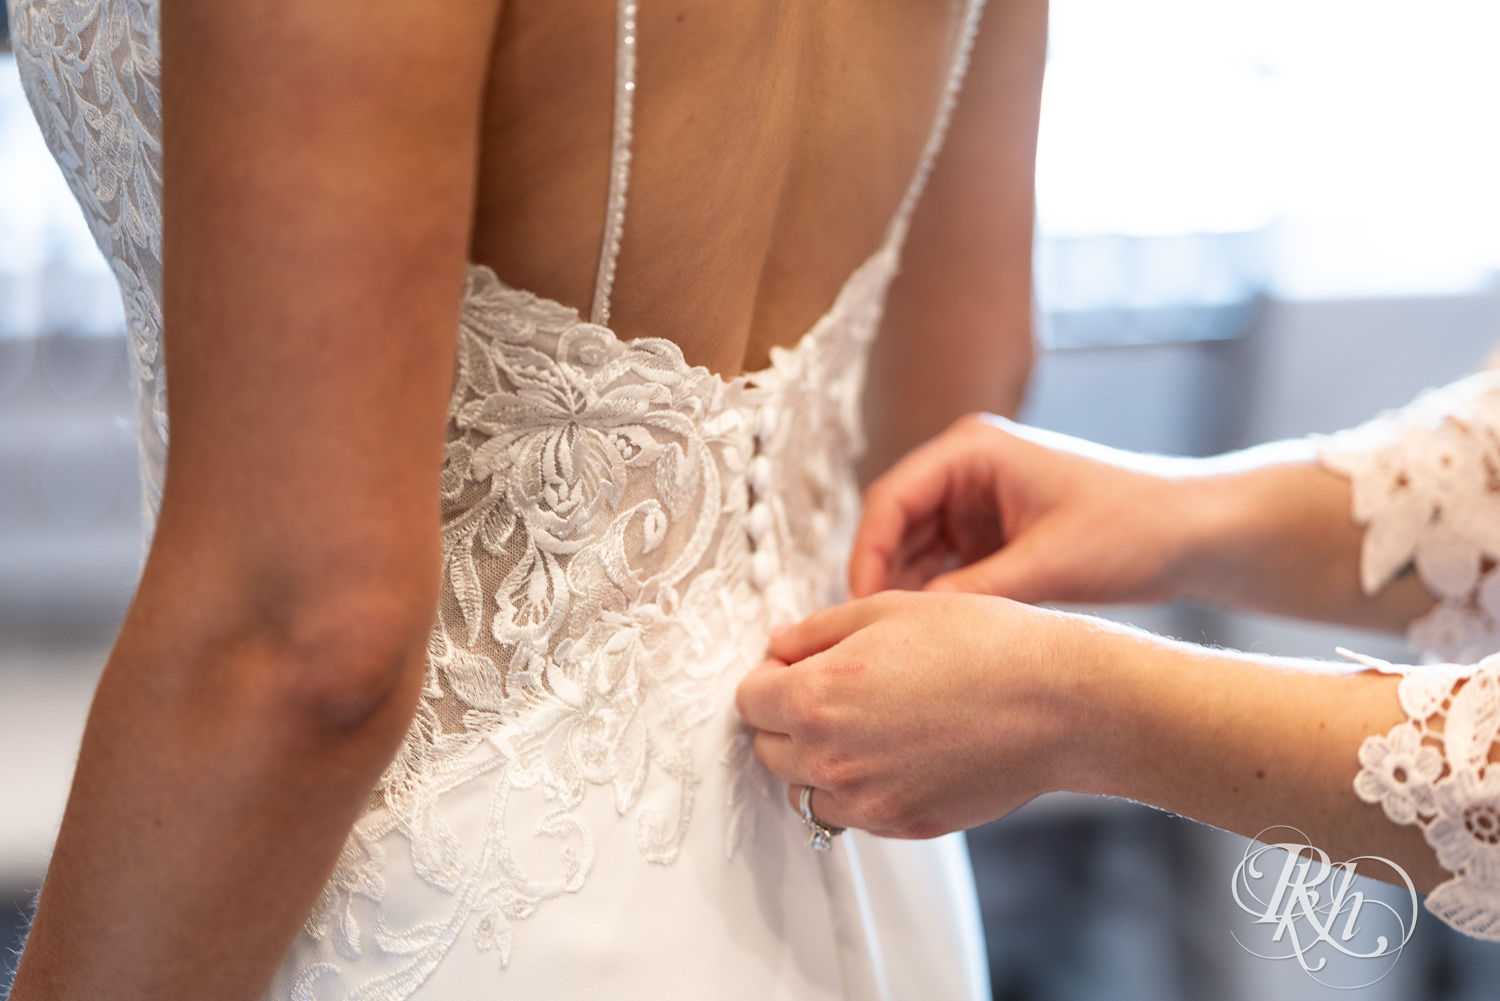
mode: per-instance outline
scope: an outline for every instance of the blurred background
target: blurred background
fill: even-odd
[[[1475,368],[1500,338],[1500,144],[1491,125],[1500,96],[1500,7],[1491,0],[1055,0],[1038,169],[1038,288],[1041,352],[1024,418],[1121,447],[1199,455],[1353,424]],[[14,948],[59,819],[90,693],[135,581],[140,555],[139,505],[122,315],[112,279],[42,144],[9,56],[0,54],[0,949]],[[1133,804],[1054,795],[972,834],[997,1001],[1299,1001],[1349,995],[1316,985],[1294,964],[1254,958],[1238,945],[1250,920],[1233,906],[1229,885],[1245,841]],[[1174,606],[1109,613],[1182,638],[1267,652],[1330,657],[1337,645],[1402,660],[1401,638]],[[1390,974],[1356,998],[1490,999],[1500,983],[1500,947],[1461,938],[1428,916]]]

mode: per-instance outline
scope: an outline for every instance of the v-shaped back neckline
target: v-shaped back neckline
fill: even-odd
[[[897,241],[888,236],[878,249],[852,270],[840,287],[829,307],[791,345],[771,347],[769,363],[763,368],[726,375],[703,365],[689,362],[678,343],[668,338],[648,335],[626,338],[609,325],[584,318],[580,310],[554,299],[508,284],[487,265],[471,261],[467,267],[471,275],[478,274],[481,282],[496,285],[508,295],[521,296],[576,317],[576,323],[590,325],[627,350],[649,348],[659,355],[663,349],[674,359],[676,368],[684,374],[706,374],[727,390],[765,387],[771,385],[794,358],[814,349],[821,337],[850,306],[849,300],[864,283],[863,279],[883,265],[894,275],[899,247]]]
[[[616,50],[612,133],[607,203],[593,297],[589,305],[589,322],[608,331],[616,341],[628,345],[637,341],[667,340],[681,353],[680,345],[660,337],[622,338],[609,323],[612,295],[623,237],[631,169],[636,84],[639,0],[616,0]],[[747,377],[770,376],[780,352],[795,352],[835,315],[857,278],[885,254],[899,256],[914,207],[924,189],[943,141],[964,79],[985,0],[964,0],[965,6],[951,50],[943,91],[917,164],[879,246],[848,275],[823,313],[789,345],[771,347],[771,363],[762,369],[729,377],[711,372],[721,383],[730,384]],[[709,371],[706,366],[686,366]]]

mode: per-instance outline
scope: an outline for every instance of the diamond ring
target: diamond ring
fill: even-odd
[[[811,802],[813,787],[804,785],[799,797],[799,811],[808,830],[807,845],[815,851],[829,852],[832,847],[832,839],[844,831],[844,828],[828,825],[818,819],[812,811]]]

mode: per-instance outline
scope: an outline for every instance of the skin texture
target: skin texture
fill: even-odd
[[[167,0],[161,10],[164,121],[165,333],[173,448],[162,508],[143,579],[95,697],[63,825],[12,996],[15,1001],[259,997],[310,908],[370,790],[400,743],[416,705],[440,581],[439,470],[465,261],[489,264],[505,279],[588,311],[605,202],[615,6],[602,0],[456,0],[418,5],[346,0]],[[936,104],[959,4],[890,0],[790,5],[678,1],[643,8],[636,171],[614,312],[621,335],[674,337],[691,361],[731,375],[797,339],[879,241],[915,164]],[[932,191],[975,180],[964,163],[940,170]],[[983,121],[954,126],[958,146],[985,145]],[[994,337],[1029,337],[1029,331],[997,324]],[[925,337],[914,323],[890,336]]]
[[[915,169],[941,96],[962,3],[901,0],[784,4],[667,0],[641,12],[638,83],[628,212],[610,323],[622,337],[665,336],[681,346],[688,361],[725,376],[766,367],[773,347],[791,347],[827,311],[849,274],[878,248]],[[914,223],[879,344],[906,369],[905,385],[875,375],[869,395],[897,408],[877,437],[913,421],[903,440],[921,441],[969,409],[1013,407],[1030,364],[1030,257],[1035,146],[1046,28],[1045,2],[1000,0],[987,6],[964,91]],[[605,199],[613,77],[614,26],[608,1],[512,3],[495,36],[494,65],[486,95],[472,255],[508,282],[587,312],[592,302]],[[994,364],[982,379],[969,373]]]
[[[1359,531],[1348,522],[1348,485],[1291,448],[1279,447],[1211,460],[1163,460],[1117,452],[975,416],[911,455],[871,487],[851,566],[852,590],[862,598],[814,615],[774,637],[771,657],[741,682],[737,707],[757,732],[756,754],[796,794],[811,784],[814,812],[828,823],[899,837],[928,837],[998,818],[1045,791],[1069,790],[1129,797],[1250,836],[1280,823],[1294,825],[1339,859],[1368,853],[1394,859],[1424,891],[1445,877],[1418,829],[1393,825],[1351,790],[1360,743],[1402,721],[1394,677],[1313,662],[1259,657],[1181,644],[1085,616],[1032,607],[1016,601],[1138,602],[1183,597],[1397,628],[1433,603],[1412,581],[1370,599],[1356,585]]]
[[[1320,467],[1306,442],[1279,443],[1211,459],[1179,459],[1131,454],[984,415],[964,417],[869,488],[849,568],[851,593],[858,598],[889,588],[968,591],[1001,595],[1026,602],[1135,603],[1185,599],[1377,628],[1399,629],[1430,608],[1433,600],[1410,574],[1372,597],[1361,592],[1357,569],[1362,530],[1349,520],[1350,494],[1347,480]]]
[[[865,399],[867,450],[860,471],[867,483],[912,449],[938,433],[960,413],[976,409],[1013,417],[1020,408],[1034,355],[1032,270],[1035,158],[1046,41],[1047,4],[991,1],[986,7],[963,94],[925,195],[914,214],[900,272],[888,298],[882,334],[872,347]]]
[[[165,312],[173,448],[160,520],[142,581],[91,708],[69,804],[12,995],[14,999],[258,998],[326,878],[369,790],[397,747],[416,704],[439,567],[438,472],[474,174],[475,130],[494,4],[415,10],[404,4],[258,1],[239,4],[170,2],[163,9]]]

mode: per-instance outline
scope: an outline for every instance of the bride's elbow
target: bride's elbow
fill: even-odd
[[[184,559],[175,545],[171,554],[154,550],[116,652],[124,667],[157,675],[153,686],[182,703],[183,710],[299,741],[371,732],[382,745],[398,739],[409,723],[425,673],[426,650],[438,599],[438,574],[425,558],[399,571],[370,568],[402,561],[362,560],[359,570],[318,558],[250,560],[254,571],[226,569],[246,564],[235,558]]]
[[[412,595],[407,588],[359,585],[328,598],[278,624],[263,624],[262,640],[270,647],[263,669],[271,675],[273,699],[290,716],[309,729],[338,733],[364,729],[394,715],[396,728],[403,733],[425,670],[427,641],[432,627],[434,603]]]

